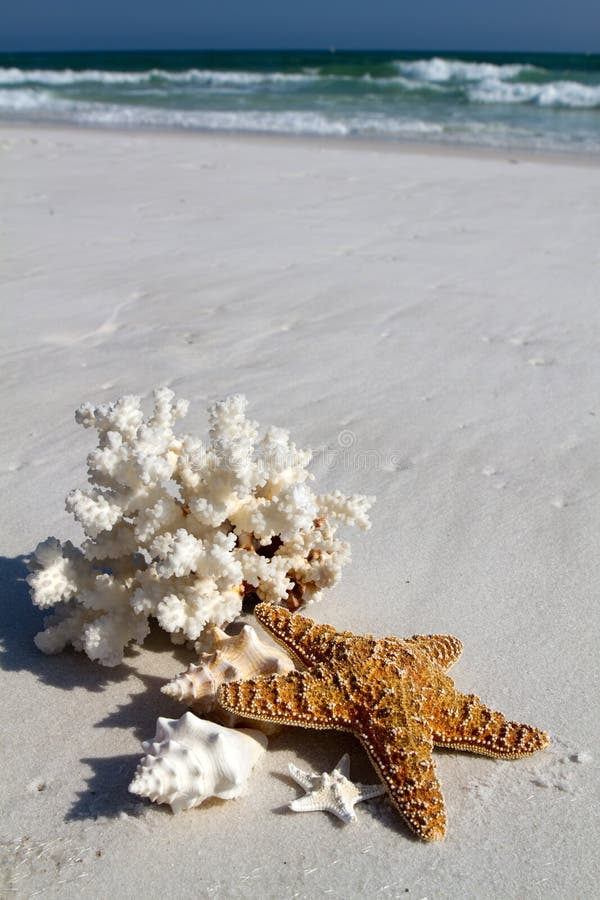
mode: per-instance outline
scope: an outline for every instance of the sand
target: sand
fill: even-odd
[[[0,894],[19,897],[236,897],[583,898],[592,896],[598,877],[596,769],[598,664],[597,608],[600,577],[600,326],[599,287],[600,166],[515,155],[427,152],[413,148],[288,140],[4,127],[0,132],[3,425],[0,438],[2,540],[0,621],[2,681]],[[352,536],[353,558],[341,584],[310,611],[316,619],[361,633],[454,632],[466,644],[454,680],[508,715],[550,730],[552,749],[529,759],[507,763],[455,753],[435,753],[450,820],[446,841],[430,846],[414,840],[383,797],[357,807],[358,823],[346,827],[325,813],[293,814],[286,804],[301,792],[286,773],[290,761],[304,768],[329,769],[348,750],[356,780],[377,780],[364,754],[350,736],[289,729],[272,742],[244,797],[175,816],[126,793],[144,738],[152,736],[157,715],[179,716],[184,710],[160,693],[161,684],[184,667],[190,654],[156,634],[118,669],[105,669],[74,653],[45,658],[31,643],[42,617],[29,603],[23,558],[48,534],[79,539],[78,529],[63,509],[66,492],[85,483],[85,458],[94,436],[74,424],[73,411],[83,400],[105,401],[133,391],[145,396],[162,383],[192,402],[186,428],[203,433],[207,402],[241,390],[257,420],[289,427],[298,443],[315,447],[314,472],[321,487],[377,494],[371,532]]]

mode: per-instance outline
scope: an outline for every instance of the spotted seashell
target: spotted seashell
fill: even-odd
[[[188,705],[197,713],[203,715],[214,715],[228,726],[239,720],[219,708],[217,700],[218,689],[222,684],[263,674],[284,674],[295,668],[292,660],[283,650],[260,640],[254,628],[245,624],[237,635],[231,636],[216,626],[209,631],[213,651],[203,653],[199,665],[190,665],[188,669],[163,687],[162,691],[169,696]]]
[[[130,792],[159,803],[168,803],[174,812],[198,806],[207,798],[233,799],[241,794],[252,769],[267,747],[267,739],[263,733],[250,729],[230,729],[200,718],[188,711],[179,719],[158,718],[155,738],[141,743],[147,754],[140,762],[129,788]]]

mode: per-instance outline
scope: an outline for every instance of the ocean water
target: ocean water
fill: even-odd
[[[381,139],[600,154],[600,55],[463,53],[333,52],[132,52],[61,54],[0,54],[0,121],[64,123],[92,126],[199,130]]]

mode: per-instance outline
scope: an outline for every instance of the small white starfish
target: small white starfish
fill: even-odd
[[[382,784],[366,785],[349,781],[350,757],[346,752],[330,774],[326,772],[319,774],[306,772],[289,763],[289,770],[292,777],[306,791],[306,795],[289,803],[290,810],[299,811],[309,811],[322,810],[330,812],[346,823],[355,822],[356,818],[353,809],[356,803],[384,794],[386,789]]]

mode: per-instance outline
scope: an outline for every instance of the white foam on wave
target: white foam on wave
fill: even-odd
[[[51,106],[53,102],[51,96],[46,92],[38,91],[30,89],[16,89],[10,90],[4,89],[0,89],[0,111],[9,112],[13,111],[18,113],[23,111],[40,109],[46,106]]]
[[[32,85],[63,86],[81,83],[97,82],[106,84],[121,83],[141,83],[148,80],[152,77],[152,72],[137,73],[115,72],[88,70],[77,71],[69,69],[59,70],[29,70],[14,67],[10,68],[0,68],[0,85],[4,86],[17,85]]]
[[[442,83],[429,82],[425,83],[421,81],[401,75],[391,76],[379,76],[375,77],[367,73],[360,77],[360,81],[364,84],[372,85],[376,89],[383,86],[388,86],[399,87],[408,92],[416,92],[424,89],[428,92],[442,93],[446,91],[446,87]]]
[[[210,132],[265,133],[330,137],[366,137],[415,140],[420,139],[501,148],[513,147],[546,150],[577,150],[597,153],[600,149],[600,138],[591,129],[565,132],[540,132],[539,128],[518,127],[508,122],[456,121],[443,123],[383,112],[366,112],[352,115],[336,112],[278,110],[182,110],[114,103],[110,104],[57,97],[51,90],[25,88],[0,89],[0,117],[13,121],[43,121],[108,127],[148,127],[172,130],[198,130]]]
[[[528,64],[501,64],[470,62],[459,60],[451,60],[435,57],[434,58],[409,61],[397,61],[396,65],[399,71],[405,76],[425,82],[437,83],[450,82],[464,82],[479,81],[486,78],[505,79],[512,79],[525,72],[535,71],[535,67]]]
[[[209,85],[251,86],[266,83],[309,83],[319,80],[322,76],[312,73],[300,73],[229,71],[190,69],[178,72],[156,69],[134,72],[66,69],[60,70],[29,70],[13,68],[0,68],[0,86],[25,85],[64,86],[93,83],[111,85],[129,85],[144,84],[154,81],[162,81],[185,84],[194,83]]]
[[[593,108],[600,107],[600,85],[587,85],[571,81],[560,81],[544,84],[522,83],[507,83],[495,78],[484,79],[480,84],[468,88],[468,99],[474,102],[489,103],[534,104],[544,107],[579,108]]]
[[[29,88],[15,90],[0,89],[0,114],[14,114],[23,118],[48,119],[90,125],[100,125],[110,127],[132,127],[141,126],[173,129],[193,129],[211,131],[253,132],[344,137],[353,135],[412,136],[443,133],[443,126],[437,123],[430,123],[415,119],[393,119],[381,114],[345,116],[307,111],[266,111],[252,110],[240,111],[178,110],[116,104],[101,104],[53,97],[51,93]]]
[[[276,112],[262,111],[202,111],[158,110],[146,108],[119,106],[108,106],[101,109],[81,110],[78,119],[82,123],[107,125],[150,126],[213,131],[258,132],[293,134],[312,134],[326,136],[346,136],[349,130],[343,121],[326,117],[317,113],[285,111]]]
[[[122,127],[146,126],[173,129],[194,129],[228,131],[261,131],[299,134],[348,135],[348,127],[343,121],[310,112],[278,111],[195,111],[166,109],[120,104],[104,104],[58,98],[46,91],[25,88],[16,90],[0,89],[0,114],[83,124]]]
[[[0,89],[30,89],[39,91],[89,85],[121,86],[152,88],[168,92],[170,87],[190,85],[220,92],[252,90],[263,85],[299,86],[339,81],[360,83],[374,87],[395,86],[406,92],[424,91],[438,94],[459,90],[469,102],[492,104],[526,103],[559,108],[594,108],[600,106],[600,86],[565,80],[542,83],[517,80],[521,73],[535,70],[532,65],[479,63],[437,58],[395,62],[399,73],[392,77],[324,75],[315,70],[306,70],[302,73],[231,71],[193,69],[177,72],[155,69],[135,72],[65,69],[61,70],[0,68]],[[34,102],[22,94],[20,103]]]
[[[404,62],[400,61],[396,64],[404,79],[412,79],[414,85],[442,89],[452,86],[464,88],[468,101],[482,103],[528,103],[546,107],[579,108],[594,108],[600,106],[600,85],[590,85],[575,81],[560,80],[543,83],[517,80],[525,72],[543,71],[529,64],[506,64],[478,63],[437,58]]]
[[[442,126],[423,122],[419,120],[391,120],[383,116],[352,116],[346,118],[306,111],[162,111],[132,107],[114,107],[101,110],[81,111],[80,121],[90,124],[121,125],[140,125],[212,131],[222,131],[346,137],[354,135],[412,135],[442,132]]]

